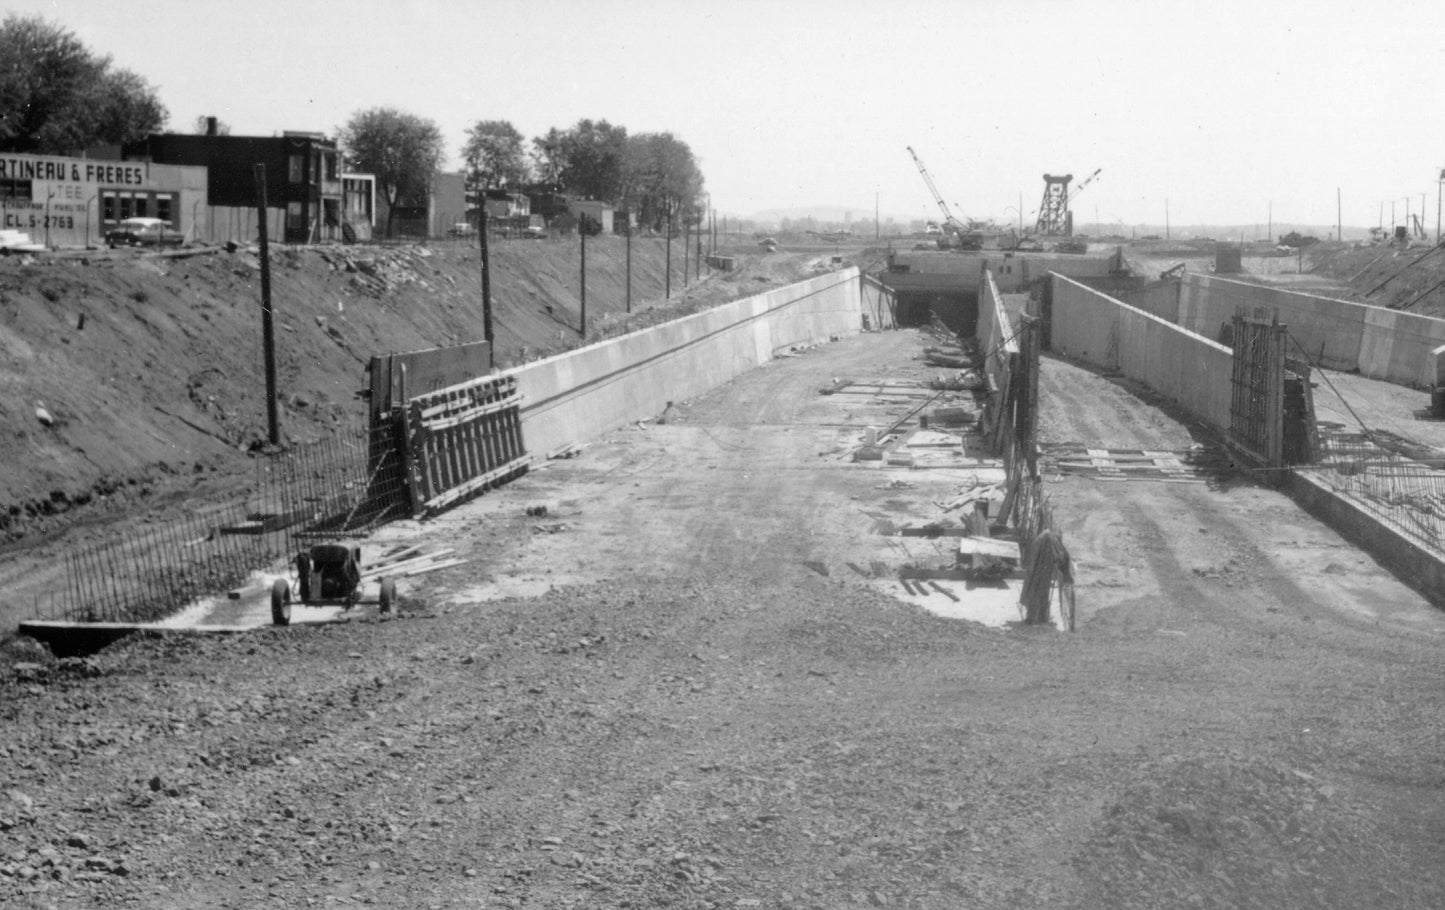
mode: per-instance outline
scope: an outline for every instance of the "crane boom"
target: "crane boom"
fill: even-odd
[[[1075,187],[1068,197],[1070,202],[1099,176],[1102,169],[1100,168],[1090,174]]]
[[[913,159],[930,193],[943,215],[945,223],[959,226],[956,218],[952,215],[924,164],[910,145],[907,150]]]

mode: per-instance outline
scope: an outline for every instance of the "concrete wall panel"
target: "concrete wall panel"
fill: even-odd
[[[978,308],[978,320],[975,333],[981,350],[986,355],[985,368],[996,389],[1001,389],[1002,375],[1008,364],[1010,355],[1018,353],[1019,346],[1000,291],[991,272],[986,272],[981,287]]]
[[[598,343],[507,371],[517,378],[522,400],[523,435],[528,451],[541,455],[567,444],[591,438],[623,424],[662,412],[667,403],[699,395],[772,358],[776,350],[858,332],[861,326],[862,301],[858,269],[852,267],[724,305],[653,328]]]
[[[1179,279],[1167,279],[1146,285],[1142,288],[1131,293],[1112,295],[1121,301],[1172,323],[1179,324],[1179,317],[1182,283]]]
[[[1104,369],[1115,369],[1181,406],[1187,413],[1222,433],[1228,429],[1233,354],[1229,348],[1057,274],[1053,276],[1052,337],[1054,350]]]
[[[1187,274],[1181,292],[1180,325],[1205,335],[1213,332],[1208,326],[1230,317],[1236,307],[1278,309],[1281,322],[1288,325],[1292,339],[1289,356],[1299,356],[1302,347],[1316,363],[1329,369],[1356,370],[1367,376],[1404,384],[1428,385],[1436,381],[1433,349],[1445,341],[1445,320],[1406,313],[1279,288],[1264,287],[1214,276]]]

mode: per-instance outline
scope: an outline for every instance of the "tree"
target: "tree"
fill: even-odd
[[[629,207],[635,210],[640,222],[661,230],[669,216],[679,216],[685,221],[696,219],[703,190],[703,177],[688,145],[668,132],[639,134],[629,138],[626,145],[623,170],[623,195]]]
[[[399,205],[424,204],[434,176],[446,158],[441,131],[434,121],[388,107],[378,107],[355,113],[339,131],[338,139],[346,165],[354,170],[373,174],[378,188],[388,205],[386,235],[390,237],[395,208]]]
[[[462,151],[469,186],[485,189],[525,183],[528,177],[528,168],[524,150],[522,134],[507,120],[477,121],[469,130]]]
[[[146,80],[130,71],[112,68],[110,57],[92,53],[73,33],[38,16],[23,17],[11,12],[0,26],[0,150],[44,154],[74,153],[96,144],[119,144],[137,140],[164,127],[168,116],[154,89]]]
[[[552,128],[543,136],[532,140],[539,173],[549,182],[558,184],[568,192],[588,198],[614,202],[621,197],[623,188],[623,160],[627,139],[626,127],[615,126],[604,120],[581,119],[574,127],[564,131]]]

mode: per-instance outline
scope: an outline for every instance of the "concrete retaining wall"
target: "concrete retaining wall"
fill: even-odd
[[[1002,375],[1007,368],[1010,356],[1019,352],[1019,346],[1000,291],[991,272],[985,272],[979,298],[976,335],[981,351],[985,356],[985,370],[991,378],[995,389],[1002,389]]]
[[[1077,254],[988,251],[897,251],[891,257],[893,266],[907,271],[883,273],[880,278],[884,283],[901,290],[947,291],[960,290],[972,291],[981,283],[984,270],[993,272],[998,289],[1005,293],[1013,293],[1053,272],[1079,278],[1108,276],[1122,265],[1121,252]]]
[[[1233,356],[1231,349],[1135,307],[1123,303],[1061,275],[1053,274],[1051,344],[1054,351],[1107,370],[1117,370],[1177,404],[1193,417],[1221,433],[1228,430]]]
[[[1121,301],[1172,323],[1178,324],[1181,292],[1181,281],[1177,279],[1166,279],[1145,285],[1136,291],[1112,295]]]
[[[669,401],[681,401],[703,393],[771,359],[778,349],[860,332],[862,307],[859,270],[849,268],[736,301],[643,331],[608,340],[513,369],[522,398],[523,433],[527,451],[539,456],[572,443],[589,439],[621,425],[660,413]]]
[[[1178,324],[1197,333],[1216,338],[1221,325],[1228,322],[1240,306],[1252,313],[1255,308],[1278,309],[1280,321],[1289,327],[1290,335],[1299,345],[1290,344],[1289,356],[1300,357],[1300,347],[1319,365],[1336,370],[1359,371],[1362,375],[1408,385],[1427,387],[1436,381],[1438,358],[1434,350],[1445,344],[1445,320],[1222,278],[1188,273],[1182,283]]]

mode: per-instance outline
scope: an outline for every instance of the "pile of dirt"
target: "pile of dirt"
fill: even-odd
[[[1348,291],[1343,298],[1423,315],[1437,317],[1445,315],[1445,248],[1421,245],[1404,248],[1392,246],[1368,245],[1341,247],[1336,245],[1314,252],[1308,257],[1310,271],[1340,282]]]
[[[142,499],[178,489],[194,496],[197,481],[248,476],[247,453],[261,447],[267,435],[260,305],[260,262],[255,248],[209,249],[168,256],[123,251],[0,259],[0,462],[0,533],[6,541],[53,530],[84,514],[133,509]],[[373,355],[449,345],[483,338],[479,252],[467,244],[275,247],[272,258],[280,421],[285,444],[317,440],[361,419],[365,365]],[[680,246],[673,251],[672,299],[665,302],[667,248],[661,239],[639,238],[631,246],[631,315],[625,239],[601,236],[587,242],[588,342],[792,280],[805,271],[803,256],[740,257],[745,268],[684,283]],[[502,368],[580,345],[581,277],[578,242],[574,239],[496,243],[491,254],[497,365]]]

